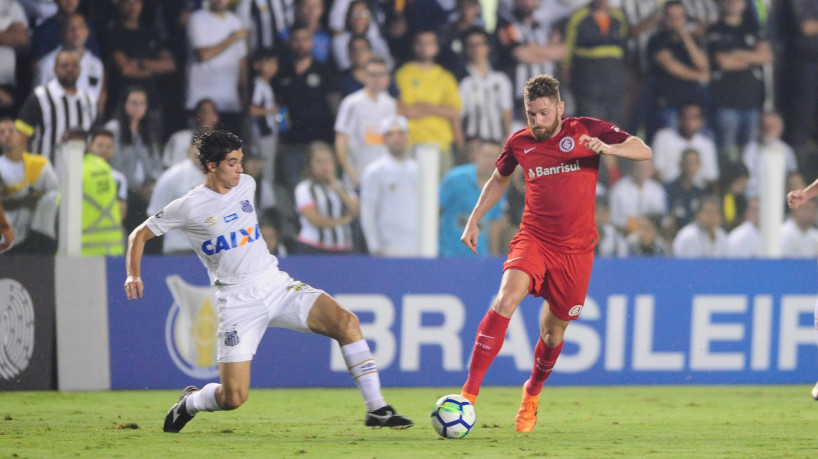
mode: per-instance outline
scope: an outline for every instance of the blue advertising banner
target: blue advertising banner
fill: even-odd
[[[688,260],[633,258],[634,259],[596,259],[589,292],[579,320],[569,326],[563,351],[549,385],[726,384],[812,383],[818,376],[818,357],[813,319],[818,279],[815,260]],[[476,330],[498,289],[503,259],[456,259],[400,260],[348,256],[342,257],[290,257],[281,260],[281,268],[297,279],[328,292],[359,317],[386,386],[456,386],[464,382]],[[129,302],[123,297],[124,258],[109,258],[108,265],[112,389],[175,388],[217,379],[215,356],[216,305],[204,269],[195,257],[147,256],[142,263],[145,298]],[[324,337],[271,328],[262,341],[253,362],[252,383],[253,387],[352,386],[337,345]],[[485,378],[486,385],[520,385],[530,374],[543,300],[528,296],[511,320],[504,346]]]

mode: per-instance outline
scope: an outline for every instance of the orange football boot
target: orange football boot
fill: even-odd
[[[525,389],[527,382],[523,386],[523,394],[519,410],[515,419],[515,425],[517,432],[532,432],[537,422],[538,404],[539,395],[529,395]]]

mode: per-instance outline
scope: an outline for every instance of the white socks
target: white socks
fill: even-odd
[[[367,411],[374,411],[386,405],[386,403],[381,393],[381,388],[379,376],[376,364],[372,356],[369,346],[365,339],[363,339],[340,347],[347,366],[363,397]]]
[[[221,386],[221,384],[215,383],[209,383],[199,390],[192,393],[186,400],[185,407],[189,415],[194,415],[200,411],[218,411],[223,409],[218,404],[215,397],[216,390]]]

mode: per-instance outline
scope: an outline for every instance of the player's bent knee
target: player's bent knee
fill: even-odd
[[[342,309],[343,312],[339,315],[337,326],[337,340],[340,342],[352,342],[357,340],[361,334],[359,321],[357,316],[353,313]]]
[[[492,309],[497,313],[504,317],[510,318],[513,314],[522,299],[520,297],[519,299],[512,295],[507,295],[502,293],[497,296],[495,301],[492,306]]]
[[[220,407],[225,410],[234,410],[240,407],[247,400],[249,396],[249,392],[242,393],[233,391],[234,392],[225,392],[222,398],[219,402]]]

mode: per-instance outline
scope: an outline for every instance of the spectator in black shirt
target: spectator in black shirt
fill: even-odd
[[[278,106],[285,108],[288,119],[287,128],[281,132],[278,160],[278,181],[291,193],[300,180],[308,145],[313,141],[320,140],[331,144],[334,140],[334,120],[339,102],[339,98],[335,86],[337,79],[329,66],[318,61],[313,54],[313,35],[309,28],[298,23],[291,30],[288,43],[290,59],[284,61],[273,81],[274,91],[279,101]]]
[[[684,5],[680,0],[671,0],[664,5],[663,28],[650,38],[647,53],[649,57],[654,89],[655,116],[649,117],[650,124],[649,128],[652,133],[664,127],[676,127],[679,115],[679,107],[686,104],[705,105],[704,92],[710,76],[708,57],[692,35],[687,26],[687,16]]]
[[[762,66],[772,61],[773,57],[771,46],[761,35],[757,24],[747,21],[744,14],[747,7],[747,0],[723,0],[721,6],[721,16],[717,23],[708,28],[706,39],[711,62],[712,76],[710,91],[719,154],[722,162],[737,163],[740,159],[740,151],[746,143],[758,139],[758,128],[765,95]]]

